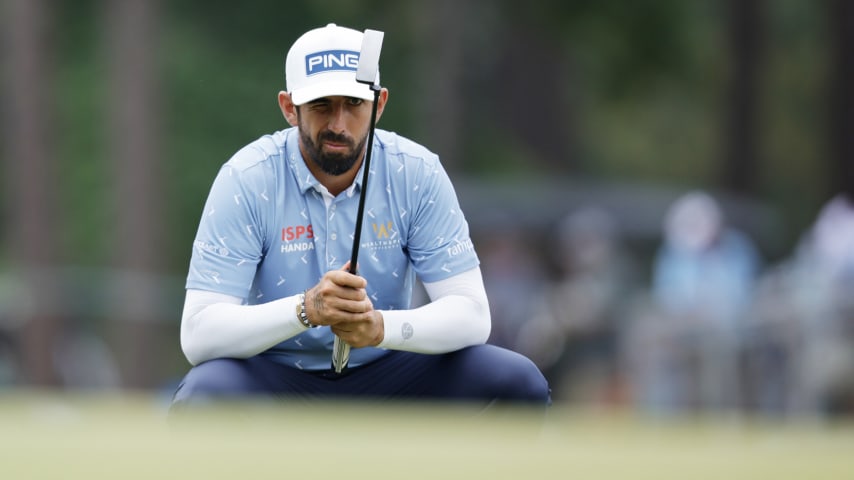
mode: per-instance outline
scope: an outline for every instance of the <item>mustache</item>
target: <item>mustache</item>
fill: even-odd
[[[318,143],[325,141],[330,141],[336,143],[345,143],[350,146],[354,146],[354,140],[342,134],[337,134],[331,131],[326,131],[318,134]]]

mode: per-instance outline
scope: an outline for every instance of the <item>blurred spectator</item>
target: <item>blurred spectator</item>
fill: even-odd
[[[556,262],[557,278],[543,296],[538,308],[534,309],[521,330],[515,348],[536,361],[549,380],[555,399],[576,402],[619,402],[621,398],[620,380],[616,353],[616,335],[633,276],[631,264],[621,244],[616,221],[607,211],[593,207],[583,207],[567,216],[558,227],[553,251]]]
[[[53,359],[63,387],[74,390],[116,390],[123,387],[122,381],[117,362],[108,345],[101,337],[83,328],[79,327],[65,331],[53,354]]]
[[[638,316],[628,339],[629,365],[632,369],[633,389],[642,408],[664,413],[672,413],[689,409],[734,408],[739,405],[739,352],[746,314],[750,305],[760,263],[758,251],[749,237],[728,223],[718,202],[705,192],[688,192],[675,201],[666,213],[663,241],[655,255],[652,274],[652,309],[649,316]]]
[[[489,300],[492,322],[492,328],[488,343],[508,348],[513,348],[523,323],[531,316],[533,308],[539,301],[546,280],[540,259],[534,254],[534,238],[527,237],[522,230],[505,221],[499,221],[494,223],[491,231],[478,243],[480,250],[484,281]]]
[[[789,265],[784,264],[767,269],[758,280],[755,290],[755,300],[746,327],[742,349],[743,363],[742,382],[743,392],[742,397],[744,410],[768,416],[781,416],[790,411],[793,400],[796,352],[801,349],[800,320],[792,296],[793,289],[792,270]]]

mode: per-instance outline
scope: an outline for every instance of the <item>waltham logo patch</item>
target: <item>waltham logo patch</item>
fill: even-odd
[[[310,54],[305,57],[306,76],[310,76],[315,74],[333,71],[357,71],[359,60],[359,52],[343,50],[329,50]]]

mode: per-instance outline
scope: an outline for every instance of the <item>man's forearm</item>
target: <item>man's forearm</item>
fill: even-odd
[[[447,280],[425,285],[432,300],[429,304],[410,310],[391,310],[382,312],[385,324],[385,337],[378,347],[424,353],[443,353],[456,350],[472,345],[485,343],[490,333],[491,321],[488,303],[479,267]]]
[[[184,310],[181,327],[181,343],[183,351],[189,362],[194,365],[210,359],[227,357],[236,358],[246,358],[260,353],[279,343],[300,333],[306,329],[299,321],[296,315],[297,295],[258,305],[240,305],[241,299],[231,296],[198,290],[188,290]]]

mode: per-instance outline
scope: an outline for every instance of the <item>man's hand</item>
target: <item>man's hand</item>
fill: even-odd
[[[362,277],[349,273],[349,262],[340,270],[334,270],[326,273],[317,285],[306,292],[306,313],[310,322],[315,325],[328,325],[339,338],[354,348],[378,345],[384,339],[384,325],[382,315],[379,311],[375,310],[366,292],[367,281]]]

